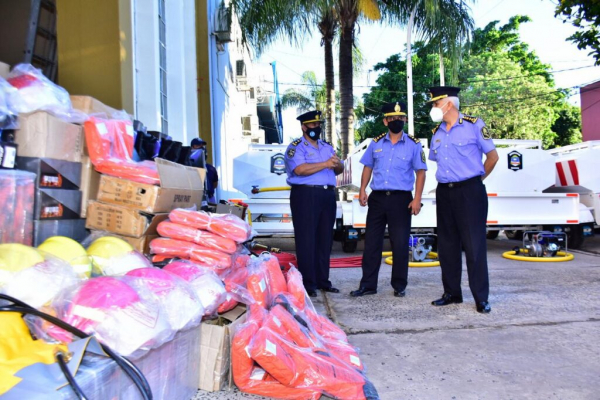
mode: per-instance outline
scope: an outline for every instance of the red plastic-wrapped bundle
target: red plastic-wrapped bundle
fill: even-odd
[[[272,298],[271,293],[271,285],[270,285],[268,272],[264,264],[251,260],[248,264],[248,271],[247,288],[251,296],[253,297],[257,304],[266,309],[271,305]]]
[[[169,219],[173,222],[184,225],[203,230],[207,230],[223,237],[231,239],[238,243],[242,243],[248,241],[252,236],[252,231],[249,225],[239,217],[231,214],[212,214],[202,211],[195,211],[183,209],[177,209],[170,212]]]
[[[160,236],[175,239],[191,242],[204,246],[207,248],[217,250],[225,253],[232,254],[237,251],[237,244],[233,240],[219,236],[210,232],[201,230],[181,224],[178,224],[167,220],[162,222],[157,226],[157,230]]]
[[[378,398],[377,392],[371,383],[359,372],[325,351],[316,349],[308,349],[297,346],[264,326],[256,332],[250,346],[250,356],[263,368],[278,381],[286,386],[320,391],[335,399],[354,399],[358,400]]]
[[[220,306],[218,310],[219,313],[223,313],[233,309],[237,306],[238,302],[236,298],[232,293],[240,287],[246,287],[246,283],[248,276],[248,271],[245,267],[243,268],[238,268],[230,270],[223,278],[223,282],[228,293],[227,294],[226,299]]]
[[[228,254],[192,243],[168,238],[158,238],[151,241],[150,246],[151,253],[158,255],[185,258],[200,263],[201,265],[217,269],[225,269],[231,267],[232,263],[232,257]]]
[[[241,391],[257,395],[276,398],[294,400],[302,400],[319,399],[321,396],[320,392],[308,389],[296,389],[285,386],[276,380],[259,366],[254,361],[250,356],[247,349],[252,339],[262,324],[262,321],[266,312],[262,307],[255,307],[249,309],[247,320],[236,332],[231,344],[232,373],[235,384]]]
[[[155,163],[150,161],[136,162],[132,160],[133,142],[133,133],[132,122],[125,120],[108,120],[95,117],[91,117],[84,123],[86,142],[91,161],[97,171],[104,174],[130,180],[135,182],[159,185],[160,181]]]
[[[0,170],[0,208],[3,210],[0,214],[0,237],[1,243],[19,243],[27,245],[33,245],[33,232],[34,186],[35,174],[29,172],[14,170]]]
[[[287,290],[294,298],[298,304],[301,309],[304,309],[306,304],[306,292],[304,287],[301,273],[295,267],[291,267],[288,271],[286,275],[287,281]]]

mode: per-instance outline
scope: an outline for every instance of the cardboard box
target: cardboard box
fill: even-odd
[[[150,213],[168,212],[176,208],[188,208],[196,205],[199,210],[202,201],[205,175],[206,171],[202,169],[184,166],[161,159],[156,160],[161,186],[138,183],[123,179],[102,175],[98,195],[98,201],[109,204],[115,204]]]
[[[246,310],[245,306],[237,306],[236,308],[226,313],[220,315],[218,319],[205,321],[200,325],[201,333],[200,366],[200,389],[212,392],[221,390],[231,385],[231,376],[230,372],[231,358],[230,352],[231,346],[231,341],[236,328],[244,322],[246,318]]]
[[[45,112],[37,112],[28,114],[20,114],[18,120],[20,129],[15,132],[15,141],[19,147],[18,152],[19,156],[27,157],[48,158],[76,162],[80,162],[83,143],[83,138],[82,127],[77,125],[66,122]]]
[[[33,239],[33,246],[38,246],[48,238],[54,236],[65,236],[73,239],[79,242],[83,241],[88,236],[88,232],[85,228],[85,219],[74,219],[72,220],[37,220],[33,221],[34,232]]]
[[[81,217],[86,219],[87,213],[88,200],[96,200],[98,192],[101,174],[96,171],[93,166],[89,157],[87,156],[82,156],[81,188],[82,194]]]
[[[150,254],[149,243],[154,239],[160,237],[156,233],[147,235],[137,238],[115,234],[116,233],[109,233],[109,235],[117,237],[127,242],[136,250],[144,254]],[[99,231],[93,230],[92,233],[97,232],[101,232]]]
[[[0,77],[6,79],[10,71],[10,67],[8,64],[1,62],[0,63]]]
[[[81,187],[82,169],[82,164],[78,162],[74,162],[45,158],[19,157],[17,159],[17,168],[35,173],[37,176],[35,183],[37,188],[47,188],[76,190]]]
[[[158,214],[152,214],[137,210],[133,210],[129,208],[115,205],[101,203],[97,201],[89,201],[88,206],[86,228],[91,229],[101,230],[129,237],[140,238],[144,236],[155,234],[158,223],[168,218],[168,213]]]
[[[68,220],[80,218],[81,206],[81,191],[77,190],[53,189],[40,188],[36,190],[35,197],[34,216],[34,220],[56,220],[63,219]]]
[[[245,208],[241,206],[230,204],[225,204],[219,203],[216,208],[216,213],[219,214],[232,214],[238,216],[238,217],[243,219],[244,217]]]
[[[71,95],[70,98],[73,108],[83,112],[89,115],[98,114],[105,114],[108,119],[112,117],[114,113],[119,112],[118,110],[106,105],[100,101],[90,96],[85,96]]]

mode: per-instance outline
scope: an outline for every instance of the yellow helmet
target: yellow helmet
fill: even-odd
[[[35,248],[21,244],[13,243],[6,244],[0,244],[0,287],[4,285],[13,274],[22,270],[30,267],[44,261],[42,256]]]
[[[92,264],[90,258],[81,244],[70,238],[62,236],[54,236],[47,239],[41,244],[38,247],[39,250],[46,252],[69,263],[73,268],[76,273],[82,277],[90,277],[92,268]]]
[[[111,236],[104,236],[93,241],[87,249],[87,253],[90,257],[93,265],[94,273],[100,275],[104,275],[104,270],[108,265],[110,258],[119,257],[131,252],[135,249],[130,244],[119,238]]]

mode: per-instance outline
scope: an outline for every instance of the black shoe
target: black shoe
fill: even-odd
[[[406,293],[405,290],[397,291],[399,290],[394,290],[394,296],[397,297],[405,297]]]
[[[334,293],[338,293],[340,292],[339,289],[338,289],[334,287],[330,287],[326,288],[322,288],[320,289],[326,292]]]
[[[350,292],[350,296],[355,297],[360,297],[366,295],[372,295],[377,293],[377,290],[369,289],[362,287],[357,290]]]
[[[491,307],[487,301],[483,302],[480,302],[476,304],[476,306],[477,312],[481,313],[486,314],[491,312]]]
[[[444,293],[442,297],[439,299],[432,301],[431,305],[439,306],[443,306],[455,303],[458,304],[463,302],[462,296],[453,296],[449,294],[445,293]]]
[[[314,290],[307,290],[307,292],[308,296],[312,297],[314,297],[312,298],[317,297],[317,292]]]

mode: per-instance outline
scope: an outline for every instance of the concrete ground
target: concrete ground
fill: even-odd
[[[431,306],[430,302],[442,294],[439,268],[412,268],[409,272],[409,284],[406,298],[395,298],[389,284],[390,266],[383,264],[380,273],[379,294],[354,299],[348,296],[349,291],[357,289],[361,274],[360,268],[331,270],[331,281],[341,290],[340,294],[322,293],[315,305],[348,333],[351,344],[361,349],[361,358],[367,369],[367,375],[384,399],[600,399],[600,237],[588,239],[581,251],[574,251],[575,258],[572,262],[544,263],[512,261],[502,258],[501,254],[518,244],[502,236],[488,243],[492,314],[483,315],[476,312],[464,269],[463,282],[464,303],[440,308]],[[242,399],[259,398],[234,391],[210,393],[200,391],[194,399]],[[292,240],[262,240],[289,250]],[[332,257],[347,257],[336,242]]]

